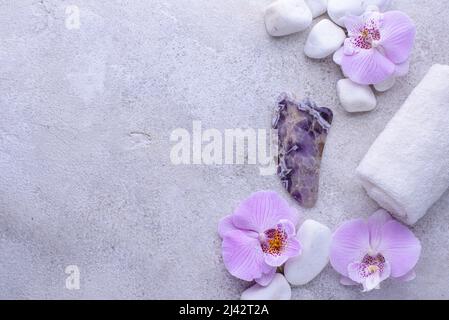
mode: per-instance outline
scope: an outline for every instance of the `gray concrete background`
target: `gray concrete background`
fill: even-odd
[[[201,120],[204,128],[268,128],[273,104],[280,91],[291,91],[300,96],[308,95],[334,111],[335,119],[327,144],[322,169],[320,197],[316,207],[310,210],[299,209],[304,218],[313,218],[334,228],[347,218],[370,215],[377,207],[365,194],[354,175],[355,168],[375,138],[433,63],[449,63],[448,23],[449,0],[395,1],[392,6],[409,14],[417,24],[417,39],[409,75],[401,79],[391,91],[378,95],[378,109],[368,114],[349,115],[339,106],[335,87],[342,74],[330,59],[312,62],[301,53],[308,32],[279,39],[270,38],[264,30],[263,9],[270,0],[140,0],[56,1],[0,0],[0,298],[203,298],[222,299],[237,298],[248,284],[233,278],[223,267],[219,239],[216,233],[217,222],[252,192],[265,189],[277,190],[287,197],[276,177],[260,177],[257,166],[173,166],[169,159],[171,131],[179,127],[191,130],[193,120]],[[449,194],[446,194],[413,229],[424,245],[417,269],[418,278],[410,283],[385,282],[382,290],[363,294],[358,289],[339,286],[337,274],[329,267],[310,284],[293,290],[293,299],[404,299],[449,298]],[[65,25],[65,7],[74,4],[81,9],[81,26],[79,30],[66,30]],[[73,291],[65,289],[66,265],[78,265],[81,272],[81,289]]]

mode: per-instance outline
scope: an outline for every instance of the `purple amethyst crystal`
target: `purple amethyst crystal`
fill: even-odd
[[[299,203],[303,207],[310,208],[314,206],[318,198],[319,178],[320,165],[327,136],[332,123],[333,115],[331,110],[323,107],[319,107],[313,102],[307,99],[299,102],[285,93],[280,95],[273,120],[273,128],[278,130],[279,147],[278,160],[278,175],[286,189]]]

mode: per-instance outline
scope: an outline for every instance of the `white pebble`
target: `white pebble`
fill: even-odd
[[[293,285],[305,285],[315,278],[325,267],[328,263],[332,234],[330,229],[326,226],[313,220],[307,220],[302,224],[297,233],[297,237],[302,246],[302,253],[297,257],[288,260],[285,265],[284,270],[285,278]]]
[[[272,281],[268,286],[264,287],[258,284],[256,284],[249,288],[244,291],[241,296],[241,300],[291,300],[291,288],[289,284],[285,278],[282,274],[277,273]]]
[[[302,31],[309,27],[313,19],[311,11],[304,1],[305,0],[278,0],[267,7],[265,11],[265,24],[267,32],[272,36],[283,36]]]
[[[375,109],[377,103],[376,98],[373,92],[369,86],[357,84],[353,82],[349,79],[343,79],[338,81],[337,86],[337,91],[340,102],[344,109],[348,112],[366,112]]]
[[[329,17],[336,23],[344,28],[344,19],[343,21],[344,16],[349,14],[359,16],[364,12],[364,8],[361,0],[328,0],[328,6],[327,8]]]
[[[343,56],[344,52],[344,47],[342,47],[336,51],[333,55],[333,60],[337,65],[341,65],[342,63]]]
[[[305,0],[312,13],[313,18],[315,18],[323,14],[327,11],[327,4],[328,0]]]
[[[379,92],[384,92],[392,88],[394,85],[396,81],[396,77],[392,76],[380,83],[374,85],[374,88]]]
[[[304,49],[305,54],[310,58],[321,59],[326,57],[330,55],[334,52],[341,47],[346,37],[345,33],[342,28],[341,28],[328,19],[323,19],[314,26],[311,31],[307,39]]]
[[[370,6],[375,7],[376,7],[381,11],[383,12],[384,11],[390,6],[391,2],[391,0],[362,0],[362,5],[364,9],[368,9]]]

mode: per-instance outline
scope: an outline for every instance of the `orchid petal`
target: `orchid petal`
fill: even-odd
[[[413,48],[416,31],[413,21],[405,14],[399,11],[390,11],[383,14],[383,23],[380,29],[381,35],[381,44],[385,54],[393,63],[398,64],[404,63],[409,57]]]
[[[222,245],[222,254],[224,263],[228,271],[234,276],[242,280],[251,281],[262,277],[263,275],[262,271],[266,268],[264,261],[264,256],[258,238],[250,237],[247,233],[237,230],[235,231],[230,231],[225,234]]]
[[[295,237],[296,235],[295,225],[290,221],[285,219],[281,219],[283,220],[280,220],[278,226],[280,226],[282,230],[284,230],[289,237]]]
[[[343,55],[341,66],[344,73],[354,82],[364,85],[376,84],[385,80],[393,74],[395,70],[395,65],[378,51],[375,49],[370,49],[366,50],[361,50],[357,53],[353,55]]]
[[[365,25],[364,19],[360,16],[348,15],[342,18],[342,19],[345,26],[348,32],[349,37],[353,37],[357,36],[364,27]]]
[[[380,279],[380,275],[379,271],[376,272],[366,278],[362,284],[363,284],[363,292],[368,292],[373,290],[374,289],[378,289],[381,281]]]
[[[397,77],[401,77],[406,75],[409,71],[410,64],[410,60],[407,60],[407,61],[401,64],[397,64],[396,66],[395,75]]]
[[[263,273],[261,277],[254,280],[260,285],[263,286],[267,286],[270,284],[274,277],[276,273],[276,269],[275,267],[271,267],[269,272],[265,273]]]
[[[367,221],[370,234],[370,245],[372,250],[376,251],[379,246],[381,242],[382,228],[388,221],[392,220],[392,218],[388,212],[382,209],[380,209],[370,216]]]
[[[270,266],[274,267],[278,267],[285,263],[288,259],[289,257],[285,255],[279,255],[265,254],[264,259],[265,263]]]
[[[404,276],[397,278],[396,279],[400,281],[408,282],[414,280],[416,278],[416,274],[414,270],[411,270],[411,271],[404,275]]]
[[[366,278],[362,274],[363,270],[367,267],[364,263],[352,263],[347,266],[347,272],[350,280],[360,284],[364,283]]]
[[[298,256],[302,251],[302,247],[299,241],[295,238],[289,238],[289,239],[285,248],[285,250],[283,254],[287,256],[288,258],[292,258]]]
[[[382,240],[379,246],[379,252],[384,256],[385,260],[389,262],[391,266],[391,276],[395,278],[401,277],[405,275],[413,269],[418,261],[420,255],[421,249],[420,241],[415,236],[409,229],[400,223],[392,219],[383,226],[381,235]]]
[[[237,230],[235,226],[233,225],[232,221],[232,217],[233,216],[230,215],[226,216],[219,221],[218,228],[218,232],[220,237],[223,238],[228,232]]]
[[[259,233],[274,227],[280,220],[285,219],[291,221],[295,226],[298,222],[299,218],[297,212],[291,208],[286,201],[275,192],[266,191],[268,192],[258,192],[253,194],[249,198],[242,202],[236,210],[233,216],[232,221],[235,226],[240,229],[255,231]]]
[[[356,53],[360,52],[361,49],[354,45],[351,38],[346,38],[344,42],[343,49],[343,51],[344,55],[351,56],[355,55]],[[342,58],[343,60],[343,57]],[[341,66],[341,63],[340,64]]]
[[[360,284],[356,282],[347,277],[343,276],[341,276],[340,279],[340,284],[344,285],[345,286],[353,286],[358,285]]]
[[[372,275],[367,278],[364,284],[364,290],[365,292],[370,291],[374,289],[380,289],[380,283],[390,277],[391,270],[390,266],[388,262],[384,263],[384,268],[382,272],[379,271]]]
[[[284,264],[288,259],[296,256],[300,254],[301,250],[301,246],[298,240],[294,238],[290,238],[287,243],[282,254],[278,255],[274,255],[272,254],[266,253],[264,257],[264,260],[267,265],[275,267],[278,267]]]
[[[391,276],[391,266],[389,262],[387,260],[383,265],[383,269],[381,273],[380,274],[380,280],[383,281],[387,279]]]
[[[284,246],[279,254],[274,254],[270,252],[265,253],[265,262],[269,265],[275,267],[281,266],[284,263],[290,258],[297,256],[301,251],[301,246],[299,242],[296,238],[296,234],[295,227],[290,221],[286,220],[281,220],[277,227],[277,228],[282,230],[287,236],[285,245]]]
[[[363,284],[364,291],[370,291],[374,289],[378,289],[381,282],[388,278],[390,275],[391,270],[388,262],[385,262],[382,266],[382,268],[371,274],[367,274],[367,268],[370,266],[365,263],[352,263],[348,265],[348,273],[350,280],[351,280],[357,283]]]
[[[356,261],[361,261],[367,252],[369,252],[369,232],[367,223],[362,219],[358,219],[349,221],[340,226],[334,233],[330,251],[330,262],[334,269],[342,275],[348,276],[348,265]]]

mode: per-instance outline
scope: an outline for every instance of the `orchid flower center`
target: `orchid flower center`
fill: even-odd
[[[377,256],[365,255],[365,256],[362,261],[361,265],[361,269],[359,270],[363,278],[366,278],[372,275],[377,272],[383,273],[385,263],[385,259],[381,254],[375,255]]]
[[[378,47],[380,43],[381,37],[380,30],[378,24],[374,19],[369,19],[365,24],[354,37],[351,38],[353,45],[361,49],[369,49]]]
[[[368,272],[371,273],[371,274],[376,272],[379,271],[379,267],[375,265],[371,265],[367,267]]]
[[[288,237],[286,233],[280,225],[274,229],[269,229],[263,233],[264,237],[259,234],[259,239],[261,242],[261,247],[263,252],[268,254],[275,255],[281,255],[287,243],[287,239]]]

